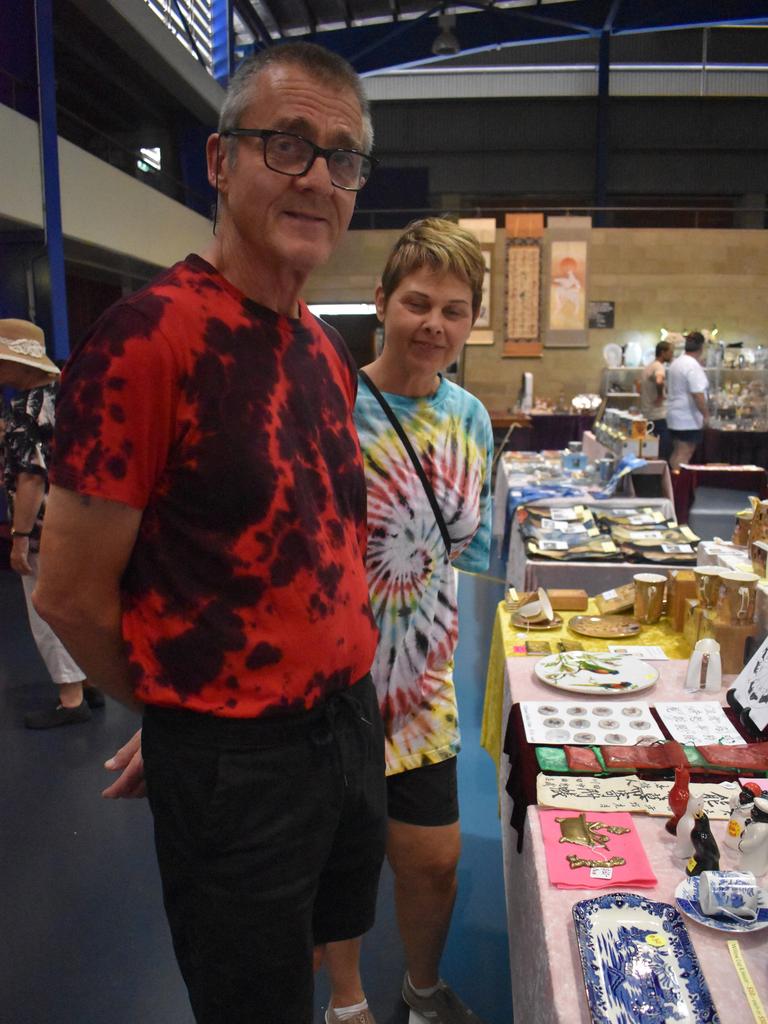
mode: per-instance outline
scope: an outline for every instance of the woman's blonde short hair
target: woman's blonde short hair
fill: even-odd
[[[475,236],[454,222],[440,218],[427,218],[410,223],[392,248],[383,272],[381,282],[385,304],[404,278],[425,267],[439,274],[452,274],[469,285],[472,296],[473,317],[479,313],[482,301],[483,284],[486,268],[482,250]]]

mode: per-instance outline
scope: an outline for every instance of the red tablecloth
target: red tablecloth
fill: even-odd
[[[748,491],[762,498],[768,496],[768,476],[765,469],[757,466],[721,465],[685,465],[671,475],[677,519],[680,524],[687,523],[696,488],[700,486],[726,488],[736,490]]]

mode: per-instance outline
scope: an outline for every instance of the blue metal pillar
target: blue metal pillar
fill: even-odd
[[[598,208],[595,213],[594,226],[604,226],[606,218],[601,208],[605,206],[607,201],[608,159],[609,147],[609,109],[610,97],[609,92],[610,70],[610,42],[611,34],[609,29],[604,29],[600,37],[598,79],[597,117],[595,147],[595,204]]]
[[[233,72],[234,56],[234,33],[232,0],[211,0],[210,6],[212,38],[212,68],[214,77],[225,89]]]
[[[54,359],[65,359],[69,353],[68,323],[59,172],[54,57],[52,0],[35,0],[35,15],[39,109],[39,128],[43,197],[43,219],[50,279],[51,317],[51,328],[48,339],[48,346]]]

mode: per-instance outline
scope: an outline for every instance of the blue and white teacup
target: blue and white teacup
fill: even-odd
[[[703,871],[699,878],[699,902],[702,912],[708,916],[724,915],[745,922],[755,921],[757,915],[760,893],[754,874],[750,872],[730,870],[732,871]]]

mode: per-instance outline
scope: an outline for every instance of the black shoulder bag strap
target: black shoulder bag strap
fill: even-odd
[[[447,556],[450,557],[452,546],[450,535],[430,481],[428,479],[420,461],[398,418],[378,388],[364,370],[360,370],[359,375],[377,400],[388,419],[395,430],[412,462],[433,512],[446,548]]]

